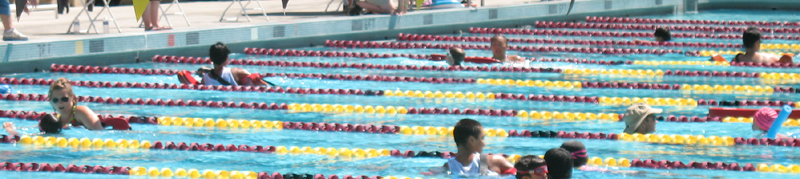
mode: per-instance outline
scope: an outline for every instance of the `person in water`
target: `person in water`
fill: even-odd
[[[49,133],[58,132],[52,128],[56,126],[60,129],[66,126],[82,126],[89,130],[105,130],[103,124],[96,114],[89,108],[85,106],[79,106],[70,81],[62,77],[54,81],[51,85],[48,94],[50,104],[53,109],[58,115],[53,118],[46,115],[40,121],[39,126],[42,132]],[[15,132],[13,123],[8,122],[4,124],[4,128],[10,133]],[[59,125],[53,125],[54,121]]]
[[[760,132],[759,137],[763,137],[770,129],[772,125],[778,117],[778,114],[776,110],[768,107],[763,107],[756,111],[755,115],[753,117],[752,131]],[[793,138],[786,135],[778,133],[775,138],[782,139],[784,138],[789,139]]]
[[[466,55],[462,48],[452,47],[449,50],[449,54],[446,58],[446,61],[449,65],[454,66],[460,66],[465,59]]]
[[[671,35],[670,30],[664,27],[658,27],[660,28],[656,28],[656,29],[653,35],[654,35],[655,41],[656,42],[662,42],[671,41]],[[646,40],[640,40],[636,39],[635,41],[648,41]]]
[[[230,85],[237,86],[241,85],[246,86],[251,86],[270,85],[269,82],[264,81],[259,74],[254,73],[252,74],[246,70],[241,68],[231,68],[227,67],[228,63],[228,56],[230,52],[226,45],[221,42],[218,42],[211,46],[209,51],[210,58],[213,63],[213,69],[209,70],[202,70],[202,68],[198,70],[198,74],[202,74],[202,80],[199,84],[210,85]],[[182,83],[186,83],[185,78],[185,76],[180,79]]]
[[[515,174],[516,170],[513,166],[507,159],[500,155],[488,155],[483,153],[483,149],[485,145],[483,128],[480,122],[472,119],[462,119],[454,126],[453,133],[454,140],[458,149],[457,156],[449,159],[444,165],[444,169],[448,170],[451,174],[461,176],[490,176]]]
[[[508,42],[507,38],[502,35],[496,35],[491,38],[491,43],[490,50],[491,48],[493,54],[492,58],[498,60],[502,62],[515,62],[522,61],[522,60],[519,56],[515,55],[510,55],[510,56],[506,54],[508,47],[507,40]]]
[[[787,63],[792,63],[791,54],[787,59],[782,59],[782,57],[773,54],[758,52],[760,51],[761,41],[762,35],[759,29],[755,27],[749,27],[743,34],[742,40],[744,46],[746,50],[744,54],[738,54],[733,58],[732,62],[743,62],[766,63],[774,63],[778,62]]]
[[[518,160],[514,166],[517,171],[516,175],[516,179],[548,179],[548,168],[545,160],[537,156],[531,155],[527,155],[522,157]]]
[[[549,172],[547,177],[550,179],[566,179],[571,178],[572,174],[572,170],[574,165],[573,162],[573,157],[570,152],[565,149],[561,148],[555,148],[548,150],[545,154],[544,158],[547,164]]]
[[[626,124],[626,128],[624,129],[624,133],[630,134],[639,133],[643,134],[655,132],[656,130],[656,125],[655,114],[658,114],[664,111],[662,109],[654,108],[644,103],[638,103],[629,107],[624,115],[623,120]]]
[[[61,132],[62,128],[62,124],[58,121],[57,117],[51,114],[47,114],[47,115],[42,116],[38,124],[40,134],[39,132],[33,135],[42,134],[56,134]],[[3,126],[7,133],[13,136],[19,136],[20,134],[11,122],[4,122]]]

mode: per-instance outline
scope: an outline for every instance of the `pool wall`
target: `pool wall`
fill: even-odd
[[[767,0],[759,1],[735,0],[578,0],[570,14],[566,15],[569,1],[558,1],[463,9],[455,9],[417,12],[401,16],[378,15],[346,16],[331,18],[322,18],[290,23],[269,23],[235,27],[178,29],[160,33],[96,35],[90,38],[79,40],[64,40],[60,41],[11,43],[0,46],[0,74],[30,72],[42,69],[48,69],[51,63],[82,65],[105,65],[143,61],[148,61],[153,55],[160,54],[187,56],[206,56],[209,45],[219,41],[227,43],[233,52],[240,52],[246,47],[285,48],[319,45],[328,39],[369,40],[394,39],[398,33],[413,33],[436,34],[452,33],[472,27],[514,27],[531,24],[537,20],[560,21],[581,20],[586,16],[629,16],[674,13],[684,13],[687,6],[705,9],[726,8],[769,9],[776,7],[795,9],[800,8],[800,0]]]

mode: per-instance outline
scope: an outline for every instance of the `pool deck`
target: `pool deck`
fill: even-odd
[[[269,20],[263,16],[261,11],[257,9],[259,5],[254,2],[249,6],[247,13],[251,19],[249,23],[244,16],[240,16],[239,21],[234,21],[240,8],[236,3],[226,14],[225,21],[220,22],[221,15],[227,6],[231,4],[231,1],[189,1],[180,3],[191,25],[187,25],[186,21],[175,6],[168,10],[167,17],[170,21],[175,31],[189,31],[207,29],[239,27],[268,24],[283,23],[294,23],[309,20],[319,20],[346,17],[342,9],[335,11],[341,0],[337,0],[329,7],[329,12],[325,13],[325,9],[330,0],[290,0],[284,16],[280,0],[264,0],[260,2],[267,14]],[[122,33],[116,30],[114,24],[110,23],[110,34],[89,33],[77,34],[67,34],[70,24],[80,11],[82,7],[71,7],[69,14],[59,15],[57,19],[54,7],[47,7],[34,11],[29,15],[24,13],[19,22],[14,22],[17,29],[30,37],[30,42],[48,42],[60,40],[74,40],[113,36],[118,35],[131,35],[153,33],[167,33],[171,31],[146,32],[140,27],[135,18],[133,6],[127,5],[110,7]],[[505,0],[501,1],[489,0],[484,3],[488,7],[507,5],[535,3],[539,4],[540,0]],[[85,14],[81,14],[80,26],[84,32],[88,29],[89,21]],[[96,23],[99,33],[103,33],[102,20]],[[165,0],[162,4],[162,8],[167,8],[171,2]],[[92,15],[97,15],[101,7],[96,7]],[[164,26],[169,26],[163,18],[159,25]],[[110,17],[107,12],[103,12],[99,17]],[[6,43],[16,43],[14,42],[2,42]]]
[[[764,0],[757,4],[744,0],[577,0],[571,13],[567,15],[569,0],[556,1],[522,0],[486,1],[484,7],[413,11],[403,16],[377,15],[345,16],[341,11],[335,12],[338,0],[332,4],[328,13],[324,13],[329,0],[298,0],[290,1],[284,17],[280,1],[276,0],[260,1],[268,15],[269,21],[257,10],[247,9],[252,21],[248,22],[240,15],[240,21],[227,21],[238,16],[240,7],[235,4],[227,14],[226,21],[220,22],[221,14],[231,2],[181,2],[182,7],[192,26],[187,24],[181,15],[177,15],[175,6],[167,12],[174,29],[162,31],[145,32],[135,20],[132,5],[111,7],[122,32],[118,33],[113,23],[109,25],[112,33],[104,34],[66,34],[71,23],[81,9],[74,6],[69,14],[56,17],[52,7],[33,11],[30,15],[24,14],[19,22],[14,22],[17,29],[31,37],[29,41],[0,43],[0,75],[4,74],[37,71],[48,68],[51,63],[83,65],[106,65],[144,61],[157,54],[192,56],[205,56],[209,45],[219,41],[227,43],[233,52],[238,53],[246,47],[275,48],[291,48],[320,45],[326,40],[373,40],[394,39],[398,33],[415,33],[440,34],[464,31],[471,27],[517,27],[531,24],[535,20],[564,21],[583,20],[585,16],[628,16],[654,14],[683,13],[692,5],[701,9],[754,7],[764,9],[779,7],[783,9],[800,9],[800,0]],[[81,27],[86,29],[89,23],[85,14],[81,14]],[[102,8],[96,6],[92,15],[99,13]],[[101,21],[97,23],[99,32],[103,32]],[[170,2],[164,1],[161,6],[165,8]],[[163,19],[159,25],[167,26]],[[249,8],[258,7],[254,2]],[[687,5],[687,1],[698,2]]]

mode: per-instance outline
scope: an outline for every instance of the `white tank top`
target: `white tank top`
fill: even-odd
[[[231,74],[231,69],[226,67],[223,67],[222,74],[219,74],[221,78],[225,80],[229,83],[234,86],[238,86],[238,85],[232,73]],[[206,85],[221,85],[223,84],[208,75],[210,75],[210,73],[206,73],[203,77],[203,84]]]
[[[452,175],[463,176],[479,176],[480,174],[480,154],[476,152],[473,156],[472,160],[469,165],[465,166],[463,166],[460,162],[456,160],[456,157],[451,157],[453,158],[448,159],[448,166],[450,171]],[[499,174],[493,171],[490,170],[486,172],[488,176],[498,176]]]

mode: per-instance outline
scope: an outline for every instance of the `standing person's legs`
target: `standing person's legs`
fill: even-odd
[[[142,15],[142,20],[144,24],[145,28],[145,31],[148,31],[153,29],[152,20],[151,22],[150,13],[150,7],[153,5],[150,3],[146,6],[144,11]]]
[[[10,14],[10,5],[8,1],[6,0],[0,0],[0,21],[1,19],[4,27],[3,39],[4,41],[17,40],[28,40],[28,37],[21,33],[16,30],[13,26]]]
[[[159,20],[159,16],[158,14],[161,1],[159,0],[151,0],[147,8],[150,11],[145,13],[149,13],[149,19],[152,25],[153,28],[154,26],[154,30],[161,28],[158,24]]]

